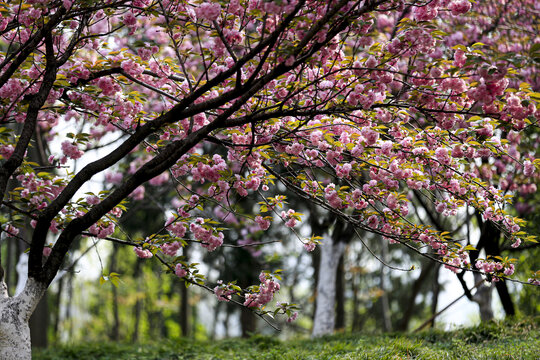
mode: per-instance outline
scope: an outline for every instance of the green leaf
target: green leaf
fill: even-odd
[[[463,45],[459,44],[452,47],[452,49],[456,50],[460,50],[466,52],[467,50],[467,48]]]
[[[526,243],[527,242],[538,243],[538,242],[534,236],[529,236],[525,238]]]
[[[537,43],[533,44],[530,48],[529,52],[531,55],[535,53],[540,52],[540,43]]]

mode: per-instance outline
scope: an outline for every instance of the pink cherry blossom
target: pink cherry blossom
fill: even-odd
[[[180,278],[186,277],[188,273],[188,272],[184,267],[182,264],[177,264],[175,267],[175,274]]]
[[[313,242],[307,242],[303,244],[304,247],[306,251],[311,252],[315,250],[316,246],[317,245]]]
[[[221,6],[217,3],[205,2],[195,9],[195,12],[197,16],[197,18],[212,21],[216,20],[220,14],[221,10]]]
[[[136,25],[136,21],[137,21],[135,16],[132,11],[128,12],[124,15],[123,20],[124,24],[129,27],[133,27]]]
[[[466,13],[470,10],[472,5],[471,4],[469,0],[452,0],[448,6],[448,9],[451,10],[453,16],[458,16]]]
[[[271,223],[269,219],[266,219],[259,215],[255,217],[255,221],[258,225],[261,230],[266,230],[270,227]]]
[[[524,167],[523,174],[526,176],[532,176],[535,171],[535,167],[534,166],[530,160],[526,160],[525,162],[524,160],[523,167]]]
[[[151,251],[147,249],[143,249],[139,247],[135,247],[133,248],[136,255],[140,258],[144,259],[153,257],[153,255]]]
[[[89,205],[95,205],[99,203],[100,201],[99,197],[95,196],[96,195],[93,195],[86,197],[86,200]]]
[[[77,159],[81,157],[84,153],[84,152],[78,149],[77,145],[76,145],[71,142],[66,140],[67,141],[62,142],[61,146],[63,154],[67,157],[73,159]]]
[[[45,246],[43,249],[43,256],[47,257],[50,256],[51,252],[52,252],[52,248],[48,246]]]
[[[178,251],[181,247],[181,246],[180,242],[174,241],[176,242],[162,244],[161,247],[161,251],[165,254],[171,256],[176,256]]]

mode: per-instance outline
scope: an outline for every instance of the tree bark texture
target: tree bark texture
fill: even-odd
[[[421,271],[417,279],[413,282],[410,294],[407,300],[407,304],[404,308],[403,316],[398,324],[397,329],[399,331],[407,331],[411,319],[414,313],[415,307],[415,301],[417,297],[420,292],[422,285],[428,278],[430,274],[435,267],[435,263],[431,261],[424,263],[422,265]]]
[[[500,242],[501,232],[491,221],[482,222],[480,239],[477,248],[478,252],[483,248],[485,249],[486,255],[497,256],[501,256]],[[507,283],[502,281],[500,281],[494,284],[505,312],[507,316],[511,316],[515,315],[515,309],[513,301],[508,290]],[[471,256],[471,263],[474,264],[478,255],[473,253],[476,257]],[[481,219],[478,215],[477,219]]]
[[[112,299],[112,303],[113,323],[111,329],[110,336],[109,336],[112,341],[118,341],[120,338],[120,327],[118,297],[118,290],[116,286],[111,282]],[[117,272],[117,264],[118,244],[113,244],[113,250],[110,257],[110,272]]]
[[[389,332],[392,331],[392,325],[390,313],[390,308],[387,289],[386,287],[387,269],[385,264],[389,262],[388,259],[388,242],[383,240],[382,244],[382,255],[384,263],[381,263],[380,282],[380,287],[382,291],[382,295],[380,299],[382,308],[383,323],[385,332]]]
[[[336,313],[335,330],[344,330],[346,326],[345,321],[345,276],[344,261],[345,253],[343,253],[340,258],[337,270],[336,283]]]
[[[492,320],[494,316],[491,304],[492,298],[492,286],[487,286],[485,282],[478,287],[476,292],[473,297],[473,300],[477,303],[479,307],[480,317],[482,322],[486,322]],[[474,283],[476,284],[482,280],[482,275],[477,273],[473,273],[474,277]]]
[[[345,243],[341,241],[337,241],[333,236],[325,240],[320,247],[321,252],[318,283],[317,287],[316,308],[312,336],[315,337],[333,333],[334,328],[335,318],[335,309],[336,277],[339,260],[345,249]]]
[[[436,264],[435,267],[435,272],[434,279],[432,285],[432,295],[431,310],[431,314],[433,318],[430,325],[433,329],[435,326],[435,317],[434,315],[436,314],[437,310],[439,295],[441,287],[439,280],[440,264]]]
[[[29,278],[23,291],[18,295],[14,297],[8,297],[6,285],[2,282],[2,290],[0,296],[0,360],[24,360],[31,359],[31,347],[29,321],[31,315],[40,300],[46,291],[46,286],[42,283],[37,282],[33,278]]]
[[[135,263],[134,277],[136,280],[137,285],[136,287],[137,299],[135,303],[133,311],[134,313],[134,319],[133,332],[131,336],[131,339],[133,343],[137,342],[139,339],[139,327],[141,317],[142,309],[142,301],[139,296],[139,294],[141,291],[141,273],[142,259],[138,258]]]
[[[38,304],[29,321],[30,330],[32,342],[32,348],[46,348],[48,345],[48,337],[47,331],[50,323],[49,319],[50,313],[48,303],[48,297],[47,292],[45,292]]]
[[[189,321],[190,315],[189,296],[188,289],[182,281],[179,285],[180,287],[180,295],[179,318],[179,322],[181,329],[181,333],[183,337],[190,337],[190,326]],[[188,255],[189,249],[189,244],[184,246],[182,251],[184,256],[188,259],[189,253]]]

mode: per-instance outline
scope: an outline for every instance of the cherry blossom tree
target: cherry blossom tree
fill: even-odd
[[[29,245],[28,281],[22,293],[10,297],[4,282],[0,298],[0,359],[31,358],[28,318],[61,266],[74,241],[82,236],[96,237],[133,247],[135,256],[158,259],[172,275],[214,292],[218,300],[235,302],[260,314],[285,314],[291,321],[297,317],[293,305],[281,303],[268,310],[279,285],[279,273],[261,271],[258,284],[241,289],[235,282],[210,284],[189,259],[176,255],[187,242],[198,243],[209,251],[227,245],[227,230],[213,210],[236,214],[234,199],[250,196],[258,200],[257,208],[245,216],[262,234],[271,226],[285,226],[309,251],[321,241],[318,233],[304,239],[296,230],[303,215],[288,206],[283,187],[353,227],[381,235],[384,242],[398,243],[444,264],[451,271],[473,270],[496,282],[513,275],[515,259],[489,257],[472,264],[462,240],[408,218],[410,209],[409,190],[421,192],[444,216],[454,216],[468,205],[505,235],[505,242],[514,246],[534,239],[521,230],[524,222],[505,211],[512,196],[505,187],[478,172],[482,165],[504,160],[507,172],[535,182],[538,172],[535,151],[522,151],[508,140],[511,135],[537,125],[539,96],[530,85],[540,46],[530,22],[502,33],[487,29],[484,36],[503,39],[479,44],[451,36],[447,26],[467,17],[473,3],[466,0],[403,1],[399,0],[319,1],[201,1],[183,2],[167,0],[71,1],[28,0],[2,3],[0,10],[0,100],[2,104],[0,134],[2,213],[2,230],[7,241],[18,237]],[[168,218],[160,231],[120,240],[118,222],[131,200],[144,198],[145,183],[155,186],[174,185],[177,195],[175,203],[163,209]],[[43,138],[59,147],[48,159],[50,166],[39,166],[27,157],[27,150],[40,145]],[[112,187],[84,194],[91,179],[107,171]],[[534,1],[518,1],[520,8],[538,12]],[[508,41],[527,33],[531,40],[518,46]],[[88,162],[81,170],[73,166],[77,158]],[[32,230],[26,235],[19,231],[28,224]],[[105,156],[95,156],[99,149],[109,151]],[[102,277],[115,282],[115,273]],[[530,282],[538,285],[538,278],[531,275]]]

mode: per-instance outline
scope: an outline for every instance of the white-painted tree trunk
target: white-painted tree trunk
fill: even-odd
[[[22,360],[31,359],[31,352],[30,331],[28,322],[32,313],[45,292],[46,288],[44,284],[36,282],[33,278],[29,278],[27,281],[23,291],[18,295],[14,297],[9,297],[5,283],[2,281],[0,287],[0,360]]]
[[[332,237],[327,238],[320,246],[321,252],[317,290],[316,303],[316,309],[312,334],[313,337],[320,336],[333,333],[335,320],[335,304],[336,282],[336,277],[339,260],[345,249],[345,242],[334,243]]]

